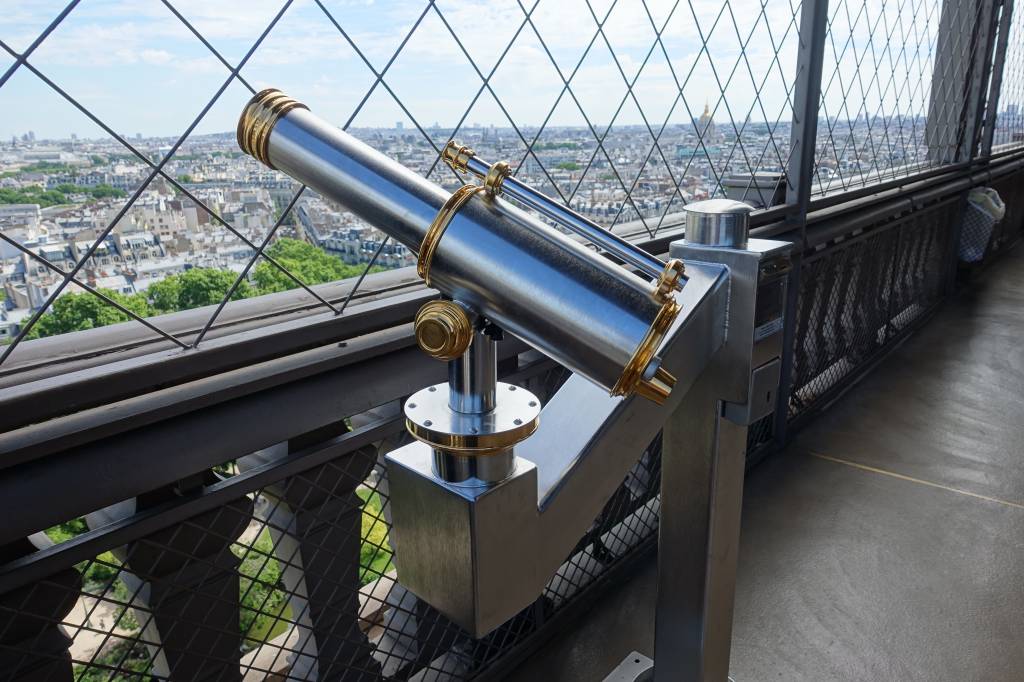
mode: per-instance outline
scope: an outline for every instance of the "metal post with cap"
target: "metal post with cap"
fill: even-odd
[[[670,256],[688,261],[719,263],[729,269],[728,334],[724,344],[664,423],[658,554],[658,593],[655,622],[654,660],[633,651],[605,682],[674,682],[681,680],[720,682],[728,678],[748,426],[774,412],[778,389],[785,295],[790,264],[790,243],[749,238],[749,204],[729,199],[714,199],[686,205],[685,240],[671,244]]]

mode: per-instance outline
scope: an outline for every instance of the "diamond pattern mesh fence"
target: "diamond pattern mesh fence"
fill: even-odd
[[[251,679],[468,679],[529,635],[615,565],[656,538],[660,481],[660,437],[640,454],[638,462],[540,596],[537,603],[483,639],[475,641],[397,583],[390,536],[388,482],[382,455],[409,440],[398,417],[398,404],[389,404],[297,439],[241,457],[194,478],[72,520],[29,538],[17,554],[80,540],[90,528],[100,530],[188,500],[198,489],[222,488],[226,502],[101,553],[97,557],[50,573],[45,579],[0,596],[0,678],[48,680]],[[315,451],[363,429],[385,434],[382,439],[320,462]],[[530,389],[546,397],[560,386],[567,372],[557,367],[527,378]],[[292,473],[268,485],[253,487],[247,475],[280,467],[289,459]]]
[[[943,3],[939,0],[924,0],[848,2],[843,0],[829,3],[814,179],[818,193],[844,191],[895,177],[909,175],[939,164],[944,160],[939,155],[948,124],[957,117],[936,116],[933,125],[943,125],[941,130],[927,131],[932,98],[945,102],[955,80],[935,68]],[[971,48],[957,44],[953,48],[958,52]]]
[[[509,159],[517,175],[599,223],[630,233],[656,235],[691,200],[726,195],[770,205],[777,190],[812,181],[820,194],[852,189],[947,163],[946,148],[963,144],[961,128],[942,128],[960,116],[931,115],[961,83],[937,66],[945,7],[937,0],[830,3],[815,155],[811,178],[788,178],[801,6],[794,2],[692,0],[512,1],[480,5],[454,0],[366,6],[335,0],[270,0],[239,4],[183,0],[142,3],[77,0],[21,6],[0,22],[0,106],[6,111],[37,109],[78,121],[74,139],[24,133],[1,151],[0,190],[46,207],[0,211],[6,316],[21,311],[0,362],[15,358],[25,339],[130,320],[164,343],[188,350],[202,345],[233,300],[295,288],[322,312],[337,315],[373,283],[372,270],[409,265],[413,256],[336,205],[236,151],[230,128],[247,99],[263,86],[276,85],[361,139],[449,189],[460,181],[437,157],[454,136],[491,160]],[[4,571],[40,550],[57,559],[46,578],[0,594],[0,679],[76,680],[231,679],[455,680],[472,678],[657,538],[661,438],[637,451],[637,463],[533,605],[484,639],[474,640],[403,588],[396,578],[384,454],[406,442],[397,404],[387,404],[298,439],[239,457],[208,472],[65,523],[5,548]],[[927,314],[942,296],[958,210],[951,200],[858,230],[804,255],[796,312],[790,419],[800,418],[824,404]],[[200,492],[217,494],[222,503],[102,548],[75,566],[61,558],[117,526],[200,503]],[[1020,142],[1020,16],[1012,26],[995,139],[999,145]],[[206,306],[209,314],[189,333],[171,333],[160,313]],[[524,384],[545,401],[567,377],[559,368],[527,377]],[[774,414],[748,429],[748,451],[764,451],[776,437]],[[373,430],[372,443],[318,459],[317,450]],[[980,48],[956,34],[952,55],[968,59]],[[327,297],[317,284],[350,278],[349,291]],[[145,103],[134,112],[122,105],[128,97]],[[263,480],[287,462],[289,474]]]
[[[1003,63],[1002,74],[995,124],[993,128],[993,151],[1000,151],[1014,148],[1024,144],[1024,12],[1014,11],[1010,18],[1010,24],[1006,50]]]
[[[692,1],[636,0],[491,3],[486,9],[460,0],[403,2],[373,9],[325,0],[212,4],[190,0],[142,2],[77,1],[23,4],[0,24],[0,103],[6,111],[46,110],[43,120],[18,115],[11,125],[27,129],[7,147],[11,194],[46,209],[8,212],[2,232],[10,336],[0,362],[8,361],[23,340],[131,320],[165,343],[186,348],[199,346],[223,315],[228,301],[298,287],[325,311],[340,314],[353,296],[328,301],[314,286],[322,282],[352,276],[354,294],[369,270],[412,264],[414,255],[345,211],[238,152],[229,131],[248,96],[266,85],[281,86],[315,111],[427,177],[452,188],[459,179],[437,159],[446,140],[456,137],[492,159],[508,159],[519,176],[599,223],[652,235],[676,217],[685,202],[725,193],[759,202],[773,194],[787,168],[799,5],[755,0]],[[198,332],[172,334],[151,315],[209,305],[209,314]],[[305,243],[327,252],[329,261],[301,247]],[[37,138],[34,125],[48,126]]]
[[[475,147],[485,159],[508,159],[518,176],[602,225],[649,236],[678,221],[687,201],[725,194],[767,206],[799,182],[813,183],[818,194],[847,190],[943,164],[964,141],[957,95],[965,62],[982,48],[963,27],[979,19],[966,3],[916,0],[829,3],[816,150],[811,178],[788,178],[801,4],[760,0],[506,0],[483,7],[461,0],[404,0],[378,9],[329,0],[293,0],[214,4],[191,0],[148,2],[75,0],[21,4],[0,25],[0,104],[26,132],[12,140],[4,160],[10,195],[47,208],[8,211],[0,217],[9,345],[0,352],[5,363],[24,339],[132,320],[158,340],[183,348],[199,346],[232,300],[297,287],[326,312],[340,314],[376,269],[411,265],[415,255],[347,212],[238,152],[230,131],[247,97],[265,85],[281,87],[322,115],[432,180],[453,188],[460,179],[439,161],[439,152],[451,137]],[[1020,82],[1019,15],[1011,37],[997,143],[1013,141]],[[172,334],[149,316],[206,305],[211,308],[199,331]],[[317,284],[351,277],[351,293],[333,301],[318,293]],[[37,123],[48,127],[45,140],[28,129]]]
[[[946,285],[951,242],[960,214],[956,198],[844,239],[807,258],[803,264],[797,307],[789,417],[793,419],[826,402],[849,384],[849,378],[860,372],[902,336],[940,300]]]

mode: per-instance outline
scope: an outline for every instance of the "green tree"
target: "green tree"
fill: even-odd
[[[177,177],[177,180],[182,183],[189,183],[193,182],[193,177],[188,174],[182,174]]]
[[[54,190],[45,190],[35,184],[21,189],[0,189],[0,204],[39,204],[42,208],[66,203],[66,197],[61,192]]]
[[[266,252],[297,277],[306,284],[319,284],[358,276],[363,270],[362,266],[350,265],[312,245],[296,239],[282,238],[268,248]],[[298,286],[294,281],[269,262],[263,261],[254,269],[253,278],[260,293],[270,293],[292,289]]]
[[[49,312],[43,315],[27,335],[29,339],[50,336],[76,331],[100,327],[129,320],[129,316],[88,292],[65,294],[54,302]],[[127,295],[112,290],[103,290],[103,293],[137,315],[145,316],[151,313],[146,299],[137,294]]]
[[[232,545],[231,550],[242,559],[239,569],[240,611],[239,626],[244,639],[243,646],[247,651],[280,634],[287,629],[292,616],[281,580],[281,566],[274,556],[274,543],[268,530],[264,528],[252,543],[251,547],[238,543]]]
[[[145,294],[155,313],[163,313],[189,309],[219,303],[230,288],[237,276],[233,271],[204,268],[194,268],[179,274],[170,276],[149,286]],[[230,300],[238,300],[252,296],[254,292],[247,282],[242,281]]]
[[[560,162],[555,166],[560,169],[572,171],[579,170],[580,167],[578,163],[570,161]]]
[[[90,194],[96,199],[113,198],[120,198],[126,196],[126,192],[120,189],[115,188],[107,184],[98,184],[90,190]]]

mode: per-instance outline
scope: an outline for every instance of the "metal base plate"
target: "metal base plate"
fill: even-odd
[[[646,656],[634,651],[629,654],[602,682],[652,682],[654,673],[654,661]],[[735,682],[732,677],[728,677],[726,682]]]
[[[539,399],[528,390],[498,381],[495,410],[482,414],[471,414],[454,411],[449,405],[449,385],[445,383],[427,387],[410,396],[405,405],[406,426],[413,436],[433,447],[468,455],[479,454],[507,449],[526,438],[537,429],[541,407]]]
[[[654,665],[653,660],[637,652],[633,651],[605,678],[603,682],[648,682],[653,679]]]

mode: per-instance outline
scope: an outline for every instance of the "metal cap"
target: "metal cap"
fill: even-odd
[[[464,309],[456,302],[444,300],[435,300],[424,304],[416,315],[414,327],[417,342],[421,349],[429,355],[439,360],[452,360],[461,356],[471,345],[473,334],[473,327]]]
[[[685,205],[686,218],[685,241],[692,244],[737,248],[746,248],[749,230],[749,214],[753,209],[749,204],[730,199],[713,199]]]

